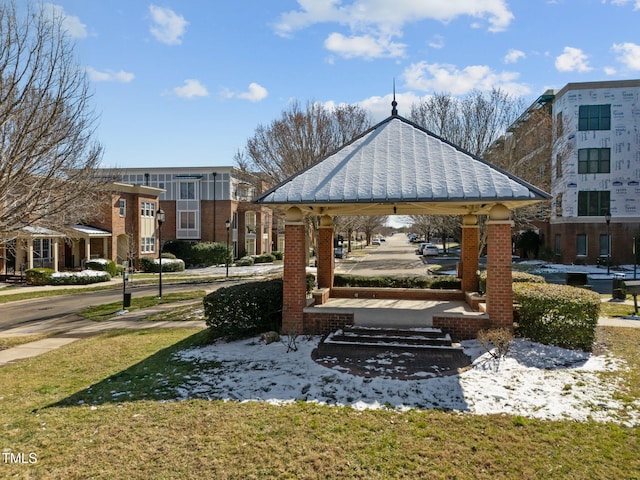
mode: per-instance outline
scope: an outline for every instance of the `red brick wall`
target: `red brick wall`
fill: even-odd
[[[290,332],[303,333],[303,310],[306,305],[306,285],[305,224],[295,224],[287,224],[285,227],[285,244],[283,290],[283,313],[282,330],[285,334]]]
[[[462,226],[462,248],[461,252],[462,272],[462,276],[461,287],[464,292],[473,292],[478,291],[478,281],[477,274],[479,261],[478,257],[479,239],[479,228],[476,226]]]
[[[483,317],[471,317],[467,316],[463,317],[457,317],[453,316],[449,317],[443,317],[433,316],[433,327],[441,329],[444,333],[448,333],[454,341],[466,340],[471,339],[475,339],[479,330],[490,328],[490,322],[489,318]]]
[[[487,256],[487,289],[486,296],[487,312],[491,320],[491,327],[496,328],[504,327],[513,329],[513,299],[511,266],[512,262],[511,240],[511,221],[488,221]]]
[[[460,290],[426,289],[390,288],[372,288],[350,287],[334,287],[331,291],[331,298],[349,298],[380,299],[428,300],[457,301],[465,301],[465,294]]]
[[[319,252],[318,261],[317,280],[319,288],[329,288],[333,286],[334,268],[334,255],[333,251],[334,233],[334,228],[322,227],[319,230],[319,237],[318,246]]]
[[[347,325],[352,325],[354,321],[354,317],[353,313],[328,313],[304,312],[304,329],[303,334],[324,335],[335,331],[342,328]]]

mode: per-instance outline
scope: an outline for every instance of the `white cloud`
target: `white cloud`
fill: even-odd
[[[572,47],[565,47],[562,54],[556,58],[555,65],[557,70],[563,72],[586,72],[591,70],[588,64],[588,56],[580,49]]]
[[[519,61],[521,59],[526,58],[526,54],[522,51],[514,49],[510,49],[504,58],[504,63],[515,63]]]
[[[243,99],[248,100],[252,102],[257,102],[265,99],[268,95],[268,90],[257,83],[253,82],[249,84],[248,91],[243,93],[237,94],[237,97]]]
[[[507,28],[514,17],[504,0],[434,0],[417,2],[413,0],[397,0],[393,2],[376,0],[354,0],[349,4],[344,4],[339,0],[298,0],[299,9],[283,13],[274,27],[277,34],[287,37],[297,31],[318,23],[332,23],[347,27],[350,34],[332,33],[325,41],[325,47],[347,58],[358,57],[370,58],[385,57],[400,57],[404,55],[406,45],[394,42],[394,38],[402,36],[402,29],[408,23],[431,20],[447,23],[459,17],[468,16],[479,21],[473,22],[481,27],[483,23],[489,31],[501,31]],[[434,42],[432,47],[437,49],[440,42]]]
[[[629,3],[632,3],[634,7],[633,9],[636,10],[640,10],[640,0],[611,0],[611,4],[619,6],[624,6]]]
[[[128,83],[132,81],[136,76],[132,73],[121,70],[117,72],[111,70],[99,71],[91,67],[87,67],[86,71],[90,79],[95,82],[111,82]]]
[[[417,2],[413,0],[397,0],[393,2],[374,0],[354,0],[350,5],[343,5],[340,0],[298,0],[300,9],[287,12],[281,15],[280,20],[275,26],[276,33],[285,36],[314,24],[331,22],[350,26],[352,30],[364,30],[373,26],[378,30],[383,32],[398,31],[405,23],[427,20],[434,20],[446,23],[462,16],[469,16],[475,19],[487,20],[489,31],[500,31],[506,29],[514,18],[505,0],[434,0]]]
[[[209,94],[205,86],[201,84],[198,80],[194,79],[186,79],[182,87],[175,87],[172,92],[179,97],[189,99],[197,97],[207,97]]]
[[[241,98],[239,99],[247,100],[253,102],[258,102],[268,97],[268,92],[266,88],[255,82],[250,83],[246,92],[239,92],[241,93],[234,92],[228,89],[223,89],[219,95],[224,99]]]
[[[48,14],[53,18],[57,19],[61,19],[63,27],[72,38],[78,39],[87,37],[87,32],[86,25],[80,21],[79,17],[67,14],[62,6],[51,3],[42,3],[43,13]]]
[[[403,73],[408,88],[428,92],[441,92],[453,95],[464,95],[474,90],[488,91],[494,88],[499,88],[515,96],[528,95],[531,91],[527,84],[515,82],[520,75],[516,72],[493,72],[490,67],[482,65],[468,66],[461,70],[454,65],[444,64],[429,64],[424,61],[408,66]]]
[[[432,41],[428,42],[428,46],[435,49],[440,49],[444,47],[445,46],[445,42],[444,38],[440,35],[435,35]]]
[[[153,24],[150,27],[151,34],[160,42],[170,45],[177,45],[182,43],[182,36],[184,35],[189,22],[185,20],[183,16],[176,14],[172,9],[150,5],[149,10]]]
[[[608,76],[616,75],[617,74],[617,70],[613,67],[605,67],[604,70],[605,74]]]
[[[332,33],[325,41],[324,45],[328,50],[346,58],[361,57],[367,59],[386,57],[399,57],[404,56],[406,44],[392,42],[390,38],[374,37],[370,35],[354,36],[346,37],[339,33]]]
[[[624,64],[628,69],[633,70],[640,70],[640,45],[628,42],[621,44],[614,44],[612,48],[613,51],[619,54],[617,58],[620,62]]]

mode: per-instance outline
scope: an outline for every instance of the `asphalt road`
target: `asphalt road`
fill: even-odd
[[[123,291],[118,289],[93,292],[86,292],[67,295],[34,299],[12,302],[0,305],[0,332],[27,325],[33,322],[48,320],[59,320],[74,316],[78,312],[86,307],[121,301],[123,300]],[[203,289],[214,290],[213,284],[163,284],[163,294]],[[131,292],[133,298],[154,295],[158,295],[158,285],[144,285],[138,286],[132,285]]]
[[[350,260],[336,260],[336,272],[357,275],[373,276],[378,275],[427,275],[428,264],[436,264],[441,265],[443,270],[455,269],[458,258],[439,257],[423,257],[415,254],[418,244],[410,244],[405,234],[397,234],[386,238],[386,242],[381,242],[381,246],[374,246],[367,249],[368,254],[364,257],[351,257],[358,262]]]

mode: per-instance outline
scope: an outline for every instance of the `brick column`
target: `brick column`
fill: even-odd
[[[302,212],[296,207],[292,207],[286,212],[285,223],[285,241],[284,264],[283,291],[282,333],[303,333],[303,310],[306,305],[306,257],[305,253],[306,243],[306,229]]]
[[[478,292],[478,283],[477,274],[479,262],[479,254],[478,250],[479,246],[479,229],[477,217],[470,214],[463,217],[462,234],[461,260],[462,266],[461,270],[462,275],[461,286],[462,290],[466,292]]]
[[[319,288],[332,288],[334,275],[334,230],[333,219],[329,216],[320,217],[318,256],[317,280]]]
[[[498,204],[491,209],[487,226],[488,230],[487,249],[487,284],[486,288],[487,310],[492,328],[499,328],[503,327],[513,329],[513,298],[511,266],[512,262],[511,240],[511,231],[512,223],[510,219],[510,211],[503,204]]]

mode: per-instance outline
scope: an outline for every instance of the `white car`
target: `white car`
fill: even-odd
[[[439,255],[439,250],[437,246],[433,244],[430,243],[426,243],[422,249],[422,255],[425,256],[435,256]]]

